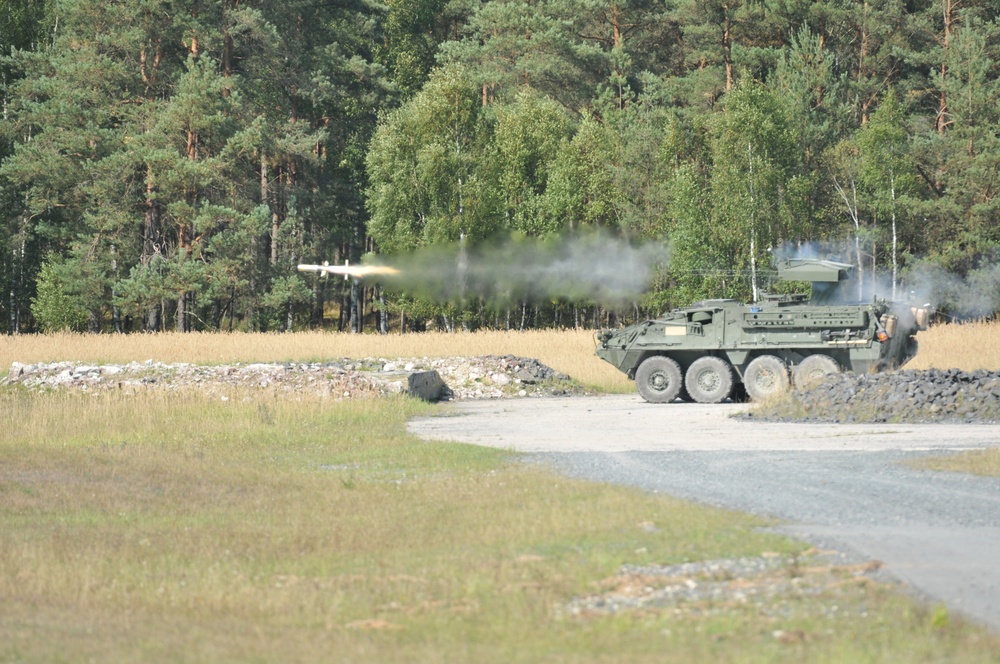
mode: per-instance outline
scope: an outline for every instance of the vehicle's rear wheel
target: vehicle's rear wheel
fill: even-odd
[[[685,386],[694,401],[701,403],[719,403],[729,398],[733,388],[733,373],[731,367],[726,361],[714,356],[705,356],[693,361],[685,375]]]
[[[744,374],[744,383],[747,393],[753,401],[761,401],[783,393],[789,389],[790,381],[787,365],[779,357],[771,355],[762,355],[750,362]]]
[[[679,395],[683,386],[682,372],[678,363],[672,359],[664,356],[651,356],[642,362],[636,371],[635,378],[639,394],[647,401],[653,403],[666,403],[674,401]]]
[[[797,388],[804,388],[821,381],[828,375],[841,372],[841,367],[832,357],[821,354],[815,354],[807,357],[800,363],[796,367],[794,373],[794,382]]]

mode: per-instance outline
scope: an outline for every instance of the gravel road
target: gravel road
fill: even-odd
[[[795,424],[762,422],[729,416],[747,410],[746,405],[650,404],[631,396],[541,398],[459,402],[449,407],[448,416],[412,420],[409,430],[423,437],[492,446],[530,453],[568,474],[662,492],[710,504],[778,518],[784,524],[780,530],[826,547],[833,547],[882,562],[888,572],[924,596],[1000,630],[1000,479],[912,469],[905,460],[966,449],[1000,446],[1000,426],[948,424],[908,425]]]

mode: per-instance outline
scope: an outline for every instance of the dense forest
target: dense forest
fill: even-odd
[[[603,324],[708,297],[756,298],[777,256],[814,251],[858,266],[862,278],[892,291],[935,275],[951,278],[935,303],[958,314],[988,314],[1000,307],[995,261],[1000,243],[1000,3],[982,0],[284,0],[0,0],[0,331],[288,330],[327,325],[355,331],[437,325],[465,328]],[[543,279],[552,271],[518,264],[519,255],[562,266],[578,238],[586,245],[582,268],[596,282],[607,278],[601,255],[622,265],[650,259],[647,283],[633,295],[607,300],[600,288],[451,289],[441,298],[419,287],[419,269],[392,283],[344,281],[296,271],[297,263],[400,261],[424,269],[482,260]]]

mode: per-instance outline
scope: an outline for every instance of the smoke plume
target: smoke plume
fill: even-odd
[[[665,246],[657,244],[633,245],[622,239],[600,234],[588,234],[545,241],[529,238],[468,246],[464,243],[426,247],[408,254],[372,257],[366,264],[391,266],[400,270],[399,275],[379,276],[378,281],[387,287],[414,296],[442,302],[460,302],[477,297],[496,306],[528,301],[537,302],[560,298],[598,303],[613,306],[636,300],[648,289],[656,265],[665,263],[668,257]]]
[[[990,262],[968,272],[965,277],[952,273],[941,267],[928,261],[918,261],[907,270],[905,283],[907,291],[912,293],[911,298],[925,301],[953,318],[960,319],[979,318],[993,316],[1000,308],[1000,262]]]
[[[952,318],[958,319],[981,318],[995,315],[1000,309],[1000,261],[995,257],[982,259],[978,266],[962,276],[928,260],[910,258],[897,277],[896,299],[909,301],[920,306],[929,305]],[[788,243],[772,251],[777,261],[787,258],[821,258],[855,264],[856,251],[853,243],[845,241],[818,243]],[[863,275],[859,297],[862,301],[876,297],[889,298],[893,291],[891,274],[883,270],[873,275],[868,271]]]

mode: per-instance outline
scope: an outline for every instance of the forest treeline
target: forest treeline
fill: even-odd
[[[755,298],[776,255],[819,250],[895,287],[906,274],[939,272],[988,283],[1000,241],[1000,75],[999,3],[977,0],[292,0],[0,0],[0,286],[0,329],[9,333],[52,330],[289,330],[325,324],[347,329],[428,324],[473,328],[595,324],[711,297]],[[629,302],[604,303],[597,294],[531,296],[526,290],[437,301],[391,286],[327,279],[295,271],[298,263],[383,260],[431,246],[479,247],[594,234],[668,249],[647,289]]]

